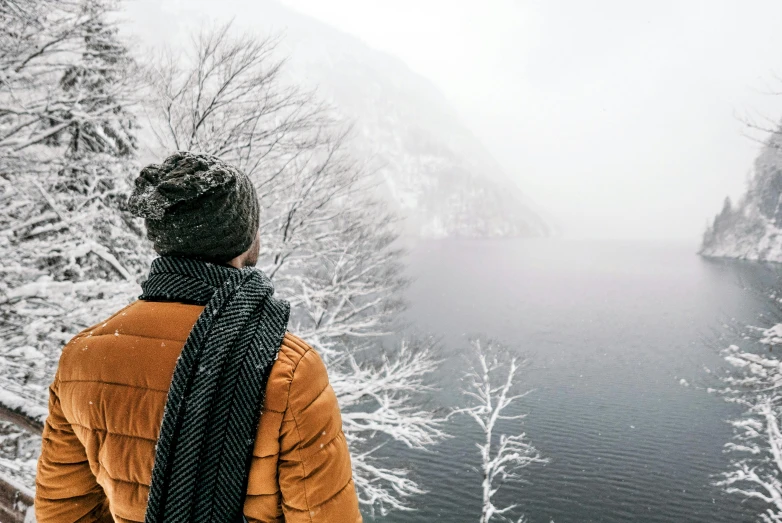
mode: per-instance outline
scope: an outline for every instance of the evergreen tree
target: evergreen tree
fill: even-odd
[[[134,122],[130,108],[135,93],[131,73],[133,64],[109,18],[115,4],[107,0],[0,0],[0,21],[5,29],[0,36],[0,256],[4,261],[0,268],[0,328],[4,342],[0,348],[0,408],[27,414],[39,412],[46,405],[47,391],[64,342],[109,310],[116,310],[137,292],[136,278],[147,267],[151,251],[144,241],[141,227],[122,212],[122,202],[130,190],[129,179],[139,170],[132,160],[135,152]],[[34,463],[27,466],[2,472],[32,485]],[[0,425],[3,437],[21,437],[13,425]],[[20,456],[5,453],[0,448],[0,458],[15,459]],[[17,453],[34,446],[19,443]]]
[[[117,40],[117,28],[107,25],[100,15],[100,10],[106,6],[93,1],[86,7],[94,13],[84,28],[84,49],[81,62],[68,67],[60,82],[63,92],[83,95],[84,103],[89,105],[96,118],[84,121],[76,120],[66,131],[71,135],[68,147],[70,153],[75,154],[88,152],[105,153],[120,157],[126,157],[132,155],[136,148],[136,141],[133,134],[134,118],[127,110],[119,96],[121,92],[117,88],[123,86],[128,71],[133,65],[126,48]]]

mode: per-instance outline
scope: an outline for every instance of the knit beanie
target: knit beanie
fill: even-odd
[[[145,218],[148,237],[159,254],[194,258],[217,263],[225,263],[246,251],[255,239],[259,225],[259,205],[256,191],[248,176],[236,168],[211,155],[187,152],[178,152],[168,157],[162,164],[151,164],[142,169],[135,183],[135,188],[128,201],[128,209],[133,215]]]

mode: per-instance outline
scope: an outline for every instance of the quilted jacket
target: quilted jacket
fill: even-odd
[[[168,389],[178,355],[204,306],[167,302],[155,302],[138,300],[98,325],[81,332],[65,346],[50,392],[49,415],[45,426],[36,482],[36,514],[38,523],[143,522],[158,436]],[[330,385],[324,365],[316,352],[299,338],[287,332],[269,378],[262,415],[254,447],[244,512],[249,522],[361,522],[351,470],[351,464],[336,396]]]

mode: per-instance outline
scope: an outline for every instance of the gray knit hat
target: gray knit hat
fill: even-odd
[[[217,263],[224,263],[245,252],[255,239],[259,225],[259,205],[256,192],[248,176],[214,156],[187,152],[178,152],[168,157],[162,164],[151,164],[142,169],[135,183],[135,188],[128,201],[128,209],[133,215],[145,218],[148,236],[159,254],[195,258]]]

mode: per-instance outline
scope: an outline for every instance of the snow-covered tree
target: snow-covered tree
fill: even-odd
[[[131,123],[125,110],[133,94],[130,61],[124,48],[116,39],[116,32],[106,15],[117,7],[113,0],[6,0],[0,3],[0,20],[3,30],[0,40],[0,154],[4,160],[18,159],[22,152],[37,144],[57,145],[66,134],[72,151],[80,150],[79,143],[94,151],[113,151],[128,154],[133,146],[127,127]],[[37,150],[36,158],[42,155]]]
[[[430,340],[408,339],[383,347],[380,341],[398,329],[398,317],[405,305],[399,296],[407,283],[394,219],[372,195],[370,174],[349,153],[349,129],[311,94],[282,81],[275,40],[232,34],[229,25],[198,33],[180,55],[166,54],[138,73],[106,16],[114,6],[109,0],[21,0],[0,5],[12,31],[0,38],[0,56],[5,60],[0,81],[0,204],[0,253],[7,262],[0,266],[0,330],[5,336],[0,352],[0,413],[24,416],[34,427],[45,415],[46,392],[62,346],[77,331],[132,300],[139,292],[137,281],[154,255],[144,236],[143,225],[123,212],[123,203],[138,169],[133,153],[136,146],[134,113],[144,116],[157,139],[156,152],[161,159],[174,149],[189,149],[218,155],[244,169],[254,180],[261,200],[262,268],[272,277],[280,293],[294,303],[292,327],[319,348],[330,370],[331,381],[342,406],[345,432],[352,449],[356,483],[361,502],[372,510],[408,509],[407,497],[424,492],[404,468],[389,468],[380,458],[382,445],[393,442],[420,449],[445,437],[438,418],[420,405],[435,363]],[[14,76],[12,69],[25,70],[38,62],[40,75]],[[35,462],[19,475],[29,483]],[[130,73],[144,81],[140,87],[128,78]]]
[[[230,25],[199,31],[181,52],[166,52],[146,71],[151,103],[147,110],[159,157],[179,147],[217,155],[238,165],[253,178],[262,204],[261,233],[263,240],[259,265],[273,280],[278,291],[292,302],[291,328],[320,351],[329,369],[331,381],[343,411],[344,430],[352,452],[354,475],[360,501],[370,510],[408,509],[407,497],[424,492],[403,468],[387,468],[376,452],[387,442],[394,441],[412,448],[423,448],[445,437],[437,417],[420,406],[422,395],[428,391],[427,378],[435,366],[430,341],[407,339],[384,351],[380,341],[398,329],[398,316],[406,304],[399,298],[407,283],[394,217],[372,196],[372,176],[350,153],[349,129],[339,122],[339,117],[311,94],[285,82],[281,73],[284,63],[277,50],[277,39],[234,34]]]
[[[0,40],[0,161],[3,205],[0,209],[0,235],[3,247],[9,249],[8,264],[18,263],[24,270],[44,269],[55,279],[76,280],[85,268],[71,259],[85,258],[89,252],[102,262],[102,270],[114,273],[124,280],[132,280],[132,271],[121,264],[122,257],[133,258],[137,245],[127,245],[121,254],[114,249],[125,241],[127,234],[138,237],[142,231],[127,218],[114,219],[127,191],[135,140],[133,134],[134,118],[130,110],[134,98],[133,64],[108,17],[117,6],[112,0],[10,0],[0,4],[4,32]],[[31,279],[32,274],[21,274],[19,282]],[[14,278],[5,278],[5,283],[13,282]]]
[[[51,375],[63,337],[69,335],[73,326],[88,326],[86,297],[106,299],[112,295],[101,281],[114,280],[133,284],[146,251],[141,245],[140,228],[118,210],[128,190],[128,176],[132,168],[133,118],[129,109],[134,91],[130,77],[132,62],[117,37],[115,27],[106,20],[116,5],[110,0],[20,0],[0,2],[3,30],[0,40],[0,252],[3,276],[0,286],[0,330],[5,331],[3,350],[30,348],[45,354],[25,375],[32,373],[38,382],[37,366],[48,379]],[[27,386],[30,376],[19,383],[11,373],[2,372],[2,384],[37,398],[46,393]]]
[[[724,446],[731,458],[730,465],[716,484],[729,493],[738,495],[752,502],[753,507],[757,506],[760,520],[767,522],[782,522],[782,439],[780,423],[782,419],[782,359],[778,353],[782,343],[782,297],[779,293],[779,276],[774,284],[764,277],[758,280],[744,280],[745,288],[763,302],[764,308],[753,326],[734,320],[726,324],[724,333],[717,339],[718,347],[729,347],[721,349],[721,354],[728,366],[722,372],[714,373],[719,380],[719,385],[707,390],[719,394],[727,401],[741,406],[745,410],[741,416],[730,421],[734,431],[734,438]]]
[[[518,403],[531,392],[518,393],[518,372],[525,365],[525,361],[510,353],[508,349],[496,342],[473,338],[471,342],[471,369],[465,376],[465,384],[463,392],[473,405],[467,407],[455,409],[452,414],[466,414],[476,422],[484,434],[483,441],[476,444],[480,452],[482,481],[482,507],[480,523],[488,523],[493,520],[512,521],[511,513],[518,509],[518,503],[500,507],[495,505],[494,497],[502,485],[509,480],[521,480],[521,471],[533,464],[544,464],[548,462],[530,442],[524,432],[508,435],[502,430],[509,428],[509,422],[523,420],[527,415],[509,412],[517,411]],[[523,515],[516,518],[517,523],[524,520]]]
[[[31,418],[33,426],[45,416],[48,389],[63,343],[77,331],[95,322],[104,312],[118,307],[139,291],[135,279],[147,262],[151,251],[143,242],[143,230],[121,210],[134,168],[134,118],[130,109],[134,102],[133,63],[118,37],[110,15],[117,6],[112,0],[9,0],[0,2],[0,153],[0,304],[0,410],[18,426],[17,414]],[[16,457],[24,465],[11,472],[28,482],[34,473],[34,459],[25,452]],[[5,430],[2,437],[21,438]]]
[[[235,34],[230,24],[197,32],[184,49],[163,52],[146,70],[149,103],[146,113],[157,142],[151,146],[157,157],[164,157],[173,150],[190,150],[216,155],[239,167],[252,178],[258,191],[262,209],[261,230],[263,238],[262,267],[273,279],[284,264],[291,273],[326,242],[328,235],[340,234],[334,223],[344,210],[334,204],[352,197],[364,172],[345,147],[347,130],[339,127],[335,119],[312,94],[285,82],[281,74],[284,63],[277,50],[278,41],[275,37],[261,38],[251,34]]]
[[[719,391],[726,400],[741,405],[746,409],[742,417],[731,421],[734,431],[734,439],[726,445],[726,450],[732,454],[730,468],[717,483],[729,493],[737,494],[746,498],[762,501],[766,506],[759,516],[763,522],[782,522],[782,431],[779,424],[782,419],[782,360],[772,350],[782,344],[782,324],[778,323],[767,328],[749,327],[742,333],[742,347],[734,344],[723,351],[723,356],[732,369],[721,377],[723,385]],[[772,295],[771,300],[778,304],[778,298]]]

